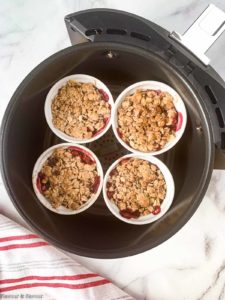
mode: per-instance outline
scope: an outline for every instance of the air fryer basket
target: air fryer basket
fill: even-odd
[[[213,168],[215,145],[221,146],[221,133],[223,129],[218,126],[214,107],[219,106],[220,102],[219,94],[224,92],[219,78],[214,78],[199,67],[194,58],[191,66],[209,78],[221,87],[220,93],[216,94],[217,100],[215,104],[211,104],[205,90],[205,85],[200,84],[194,77],[192,72],[187,76],[180,67],[175,65],[158,52],[151,49],[130,43],[109,41],[96,41],[92,43],[86,43],[69,47],[55,54],[43,62],[28,75],[17,89],[11,100],[4,117],[1,130],[1,158],[2,172],[6,187],[13,202],[20,213],[34,229],[46,239],[60,248],[80,255],[99,258],[113,258],[133,255],[147,250],[161,243],[170,237],[183,226],[196,210],[206,192]],[[125,88],[134,82],[151,79],[164,82],[176,89],[184,101],[188,112],[188,122],[184,135],[178,144],[171,150],[160,156],[169,168],[174,176],[176,191],[174,201],[168,213],[156,222],[148,225],[136,226],[124,223],[113,216],[108,210],[101,195],[92,207],[82,214],[67,216],[59,215],[45,209],[36,198],[32,188],[31,179],[32,170],[37,157],[47,148],[61,141],[48,129],[43,110],[45,98],[51,86],[62,77],[76,73],[81,73],[93,75],[107,84],[115,98]],[[99,140],[88,145],[98,156],[105,168],[126,151],[116,142],[111,130]],[[161,53],[165,53],[162,47]]]

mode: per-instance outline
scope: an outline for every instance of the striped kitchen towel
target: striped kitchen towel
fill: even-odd
[[[107,280],[96,274],[89,271],[84,267],[61,252],[36,235],[0,214],[0,299],[39,299],[43,300],[64,299],[68,300],[72,299],[79,300],[85,299],[110,300],[131,300],[132,298]]]

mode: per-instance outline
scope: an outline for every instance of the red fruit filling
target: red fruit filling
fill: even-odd
[[[115,169],[111,170],[111,172],[109,174],[109,176],[117,175],[118,173],[119,172]]]
[[[98,190],[98,188],[100,184],[100,176],[96,176],[94,180],[94,182],[92,186],[91,191],[92,193],[96,193]]]
[[[129,160],[130,160],[130,157],[126,157],[128,158],[125,158],[121,160],[120,160],[119,164],[121,165],[125,163]]]
[[[95,163],[95,161],[88,152],[83,149],[79,148],[75,146],[71,146],[66,149],[69,149],[72,155],[76,156],[80,156],[81,160],[85,163],[87,164],[91,164]]]
[[[114,192],[112,191],[107,191],[107,195],[108,199],[112,199]]]
[[[151,213],[154,215],[156,215],[160,213],[161,211],[161,207],[159,206],[155,206],[154,209],[155,210]]]
[[[109,99],[109,98],[108,94],[102,89],[98,89],[98,91],[102,94],[103,98],[107,103]]]
[[[104,126],[98,130],[94,132],[93,137],[99,135],[105,128],[108,124],[110,120],[110,117],[106,118],[104,120]]]
[[[183,117],[181,113],[179,111],[178,114],[176,126],[176,131],[180,130],[182,126],[183,121]]]
[[[140,217],[140,212],[138,210],[132,211],[132,210],[128,208],[120,211],[121,216],[127,219],[135,218],[136,219]]]
[[[123,136],[122,135],[121,130],[120,132],[119,128],[117,128],[117,132],[119,137],[122,139]]]

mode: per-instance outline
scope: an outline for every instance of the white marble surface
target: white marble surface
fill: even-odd
[[[139,255],[123,259],[105,260],[89,259],[71,255],[88,267],[110,279],[137,299],[166,300],[217,300],[225,299],[225,171],[214,171],[210,185],[204,200],[195,214],[187,224],[174,236],[169,240],[156,248]],[[129,1],[65,0],[41,0],[37,1],[21,0],[1,0],[0,5],[0,84],[1,97],[0,102],[0,119],[1,119],[10,97],[23,78],[39,63],[50,55],[70,45],[64,22],[64,16],[75,11],[89,8],[100,7],[116,8],[132,12],[148,18],[169,30],[175,29],[181,33],[186,29],[210,2],[206,0],[149,0]],[[208,54],[212,59],[212,65],[225,80],[225,61],[224,57],[225,41],[225,32]],[[8,197],[1,181],[0,182],[0,211],[23,224],[24,222],[13,207]],[[211,0],[215,4],[225,10],[225,0]]]

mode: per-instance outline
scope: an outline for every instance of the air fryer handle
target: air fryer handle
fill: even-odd
[[[219,8],[212,4],[210,4],[186,31],[183,35],[180,34],[174,31],[170,34],[170,37],[189,51],[203,64],[208,67],[210,60],[205,54],[207,51],[224,31],[225,29],[225,12]]]
[[[173,46],[180,46],[198,59],[199,63],[192,64],[188,77],[194,77],[196,82],[197,80],[203,88],[203,92],[200,93],[205,101],[206,107],[208,108],[208,112],[213,133],[213,137],[216,148],[215,168],[225,169],[225,156],[224,158],[225,150],[225,83],[213,69],[209,66],[210,60],[205,54],[205,53],[225,30],[225,12],[211,3],[188,29],[182,36],[176,32],[172,32],[169,37],[179,44]],[[181,48],[181,52],[183,52]]]

